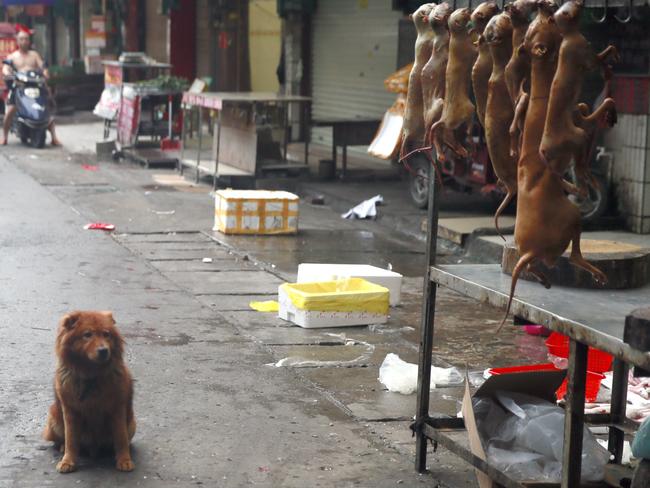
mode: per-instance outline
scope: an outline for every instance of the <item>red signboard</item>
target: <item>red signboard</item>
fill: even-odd
[[[17,49],[17,46],[14,35],[9,36],[0,36],[0,60],[4,60],[13,52]],[[4,81],[4,77],[0,76],[0,90],[3,90],[5,87]]]
[[[134,93],[129,93],[130,91],[125,88],[122,95],[117,122],[117,140],[121,145],[126,147],[134,145],[137,135],[140,117],[140,97]]]
[[[112,65],[104,65],[104,72],[105,78],[104,80],[105,86],[121,86],[123,78],[122,75],[122,69],[120,66]]]

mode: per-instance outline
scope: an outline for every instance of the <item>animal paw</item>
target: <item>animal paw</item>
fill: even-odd
[[[117,470],[125,472],[129,472],[134,470],[135,466],[133,462],[130,458],[126,458],[124,459],[118,459],[116,464],[116,468]]]
[[[72,462],[64,458],[57,464],[56,468],[59,473],[68,473],[72,472],[76,470],[76,465]]]
[[[465,159],[469,157],[469,153],[467,149],[465,147],[461,146],[460,146],[454,150],[459,157]]]
[[[606,285],[608,281],[608,280],[605,274],[601,272],[594,275],[594,278],[597,283],[602,286]]]

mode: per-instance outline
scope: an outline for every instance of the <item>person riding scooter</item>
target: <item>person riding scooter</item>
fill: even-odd
[[[6,60],[11,61],[10,65],[3,65],[3,74],[7,77],[13,76],[14,72],[40,71],[46,80],[49,78],[49,73],[40,55],[34,50],[30,50],[32,30],[18,23],[16,27],[17,32],[16,37],[18,49],[8,56]],[[15,88],[10,90],[6,103],[6,111],[3,123],[3,136],[0,140],[0,145],[6,145],[10,128],[17,110]],[[57,146],[62,145],[56,136],[54,122],[52,119],[47,127],[51,134],[52,144]]]

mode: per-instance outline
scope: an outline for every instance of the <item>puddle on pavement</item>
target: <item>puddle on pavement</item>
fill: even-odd
[[[363,230],[332,230],[305,229],[295,236],[230,236],[216,235],[217,239],[249,255],[254,259],[262,263],[272,264],[277,271],[288,274],[295,274],[300,263],[312,262],[321,263],[367,264],[386,269],[390,268],[406,276],[422,276],[425,268],[424,243],[411,240],[400,241],[388,238],[384,235]]]
[[[286,347],[280,346],[274,348],[279,352],[286,349],[289,355],[276,362],[267,364],[267,366],[301,368],[330,368],[353,367],[365,367],[373,354],[375,346],[366,342],[350,339],[343,334],[328,333],[327,335],[337,340],[332,342],[309,346],[290,346]]]

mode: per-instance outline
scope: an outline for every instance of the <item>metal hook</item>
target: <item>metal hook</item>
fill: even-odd
[[[633,8],[633,0],[629,0],[628,7],[628,13],[627,17],[623,18],[624,19],[620,18],[615,14],[614,16],[617,21],[624,24],[630,22],[632,18]]]
[[[604,0],[604,4],[602,17],[598,18],[594,17],[591,13],[592,19],[593,21],[599,24],[605,23],[605,22],[607,18],[608,0]]]

